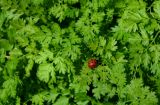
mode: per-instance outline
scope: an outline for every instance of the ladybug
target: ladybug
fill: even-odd
[[[90,59],[88,62],[88,67],[92,69],[95,68],[96,68],[97,64],[97,60],[95,59]]]

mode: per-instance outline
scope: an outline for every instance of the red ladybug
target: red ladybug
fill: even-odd
[[[90,59],[88,62],[88,67],[92,69],[96,67],[97,65],[97,60],[95,59]]]

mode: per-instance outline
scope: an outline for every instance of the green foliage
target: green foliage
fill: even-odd
[[[74,105],[160,105],[160,39],[160,22],[160,0],[0,0],[0,105]],[[90,69],[87,64],[89,59],[93,58],[97,59],[98,65],[95,69]]]

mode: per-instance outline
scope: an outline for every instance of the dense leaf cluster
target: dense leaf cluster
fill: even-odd
[[[158,105],[160,100],[160,34],[160,0],[0,0],[0,105],[84,105]],[[94,58],[98,60],[98,66],[92,70],[87,65],[87,63],[90,58]]]

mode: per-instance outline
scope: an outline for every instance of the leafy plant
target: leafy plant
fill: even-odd
[[[0,105],[72,105],[156,105],[160,104],[160,50],[160,22],[160,0],[0,0]],[[88,60],[93,58],[97,60],[93,65],[88,67]],[[94,70],[91,70],[93,66]]]

